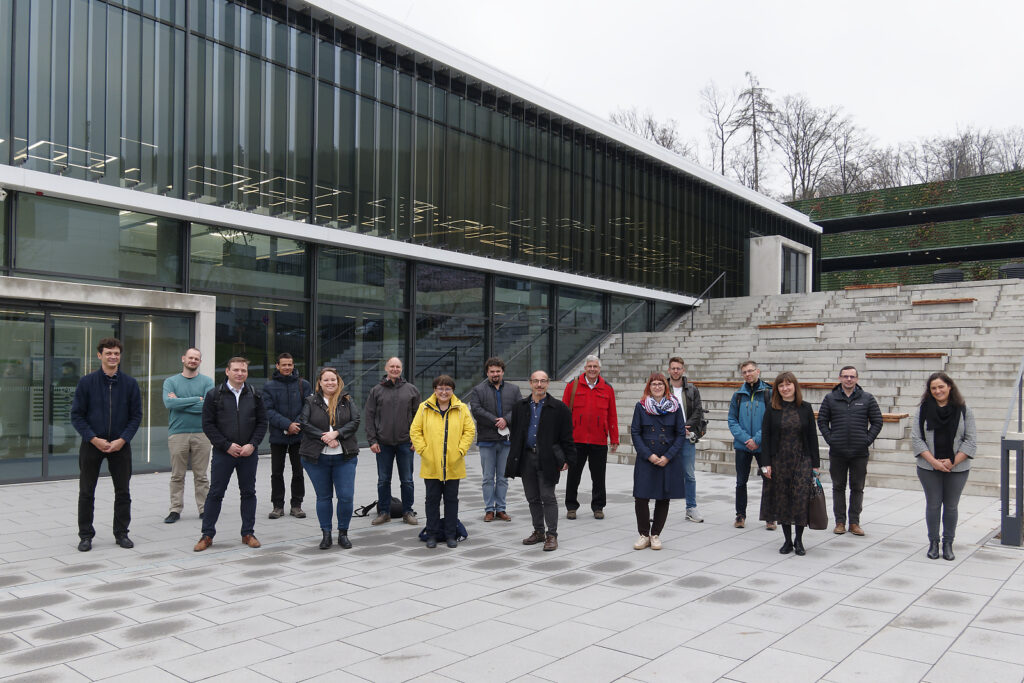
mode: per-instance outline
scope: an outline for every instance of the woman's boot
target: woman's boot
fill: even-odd
[[[331,547],[332,543],[332,538],[331,531],[328,529],[322,530],[323,536],[322,540],[319,545],[319,549],[327,549]]]
[[[347,535],[347,530],[339,530],[338,534],[338,545],[343,549],[352,549],[352,544]]]
[[[929,549],[926,556],[930,559],[938,559],[940,554],[939,547],[939,540],[931,540],[929,543]]]
[[[942,555],[943,559],[950,561],[954,560],[955,556],[952,549],[952,539],[944,539],[942,542]]]

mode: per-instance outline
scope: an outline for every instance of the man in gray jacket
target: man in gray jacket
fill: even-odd
[[[421,401],[419,390],[402,377],[403,364],[400,358],[392,357],[385,364],[386,377],[370,391],[364,411],[365,430],[370,449],[376,455],[378,472],[378,514],[371,524],[379,525],[390,521],[391,483],[394,465],[397,459],[403,510],[403,521],[411,525],[418,525],[418,519],[413,509],[414,495],[413,470],[414,453],[409,434],[409,429]]]
[[[490,522],[497,518],[504,521],[512,521],[506,511],[506,494],[509,480],[504,476],[509,450],[509,430],[507,421],[511,414],[512,406],[523,397],[518,386],[503,381],[505,365],[501,358],[491,357],[485,363],[486,380],[475,386],[470,395],[470,401],[476,424],[477,438],[483,476],[482,489],[485,506],[484,522]]]
[[[849,530],[853,535],[864,536],[860,520],[868,457],[868,448],[880,432],[883,424],[881,411],[874,397],[859,386],[857,369],[852,366],[845,366],[840,371],[840,383],[821,401],[817,421],[819,429],[829,448],[829,470],[832,481],[833,507],[836,523],[833,533],[842,534],[846,532],[847,511],[846,498],[847,479],[850,487],[849,510]]]

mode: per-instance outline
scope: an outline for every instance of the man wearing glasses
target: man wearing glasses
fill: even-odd
[[[829,446],[829,471],[832,481],[833,507],[836,523],[834,534],[845,534],[847,518],[846,491],[848,479],[850,488],[849,509],[849,530],[853,535],[863,536],[864,532],[860,525],[860,518],[867,467],[868,449],[880,432],[883,424],[881,411],[874,397],[859,386],[857,369],[852,366],[845,366],[840,371],[840,383],[821,401],[817,421],[820,432]]]

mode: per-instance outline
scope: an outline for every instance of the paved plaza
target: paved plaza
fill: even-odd
[[[109,531],[113,495],[109,478],[101,479],[97,493],[97,535],[92,553],[76,552],[76,481],[0,486],[0,678],[21,681],[326,681],[745,681],[1022,681],[1024,675],[1024,551],[1000,547],[988,539],[998,524],[998,500],[964,496],[954,562],[927,560],[922,493],[874,488],[865,492],[864,537],[807,531],[807,556],[779,555],[782,536],[755,523],[760,487],[752,485],[748,528],[733,529],[733,479],[698,472],[699,501],[705,524],[683,521],[683,502],[674,501],[660,551],[632,551],[635,534],[631,466],[610,465],[608,518],[596,521],[586,510],[590,490],[585,490],[579,520],[561,520],[557,552],[521,545],[531,526],[519,480],[509,488],[511,522],[483,523],[478,462],[474,451],[461,492],[462,518],[471,537],[456,549],[425,549],[414,528],[397,521],[371,528],[369,518],[352,520],[353,550],[321,550],[311,488],[307,481],[306,519],[269,520],[269,458],[260,463],[257,533],[264,546],[254,551],[240,544],[237,490],[229,491],[214,546],[202,554],[191,551],[200,534],[196,511],[187,507],[180,522],[167,526],[168,473],[133,477],[133,551],[117,548]],[[365,450],[357,474],[357,504],[376,498],[374,459]],[[417,509],[422,517],[423,484],[417,480]]]

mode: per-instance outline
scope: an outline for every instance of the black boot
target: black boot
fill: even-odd
[[[319,549],[327,549],[331,547],[332,543],[332,537],[330,529],[322,530],[323,536],[322,540],[319,545]]]
[[[347,530],[339,530],[338,541],[338,545],[343,549],[352,549],[352,544],[347,535]]]
[[[930,559],[938,559],[940,554],[939,547],[939,540],[931,540],[929,543],[929,548],[926,556]]]
[[[788,539],[786,539],[783,545],[780,547],[779,552],[782,554],[788,554],[793,551],[794,547],[793,543]]]
[[[805,556],[806,552],[801,539],[797,538],[793,543],[793,547],[796,555],[801,556]]]
[[[944,560],[950,561],[954,560],[955,556],[952,549],[952,539],[944,539],[942,542],[942,556]]]

